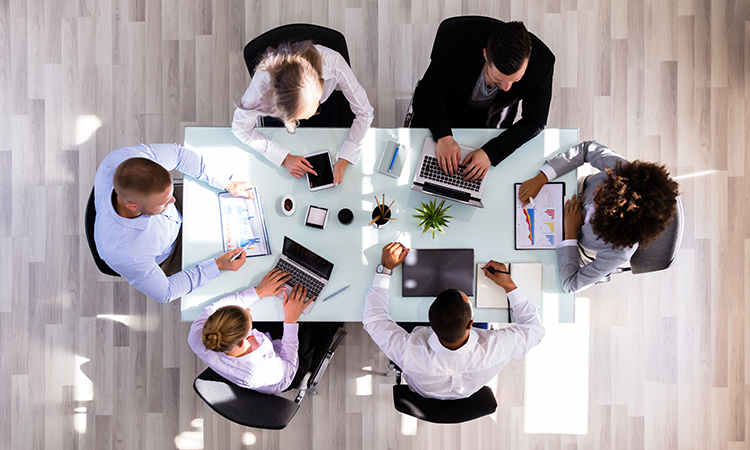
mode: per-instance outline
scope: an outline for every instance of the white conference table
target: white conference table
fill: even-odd
[[[207,165],[226,167],[234,173],[234,180],[248,180],[259,188],[272,251],[272,255],[250,258],[238,272],[223,271],[220,277],[181,298],[182,321],[193,321],[204,307],[228,294],[257,285],[274,264],[280,253],[285,234],[335,264],[329,283],[321,294],[321,299],[347,285],[349,289],[325,302],[318,301],[310,314],[301,316],[301,321],[361,321],[366,293],[370,287],[385,243],[398,241],[411,248],[473,248],[476,264],[492,259],[503,262],[537,262],[543,265],[543,293],[541,313],[545,322],[574,322],[574,295],[562,292],[555,250],[514,250],[514,183],[533,177],[550,154],[568,149],[578,143],[578,129],[546,129],[489,172],[481,209],[446,200],[452,207],[448,214],[453,217],[445,234],[433,240],[428,233],[423,235],[412,215],[416,206],[435,197],[411,190],[411,182],[423,142],[430,132],[426,129],[369,129],[358,164],[347,168],[342,185],[326,190],[310,193],[305,178],[295,179],[283,167],[278,168],[236,138],[228,127],[185,127],[185,146],[204,156]],[[217,189],[186,175],[184,185],[183,216],[183,268],[223,254]],[[300,155],[326,149],[335,157],[349,129],[299,128],[294,136],[282,128],[263,128],[262,133]],[[397,321],[426,322],[432,298],[401,298],[401,271],[398,267],[391,278],[390,314]],[[378,173],[375,168],[384,145],[390,139],[412,148],[399,179]],[[384,193],[388,203],[395,199],[392,211],[396,220],[380,230],[368,225],[376,196],[380,199]],[[254,321],[283,321],[282,301],[270,296],[252,306]],[[477,148],[501,131],[484,129],[456,129],[453,136],[461,144]],[[326,230],[304,226],[304,218],[309,204],[330,209]],[[475,320],[479,322],[507,322],[507,310],[475,308]],[[297,210],[291,218],[281,214],[280,201],[285,194],[291,194],[297,202]],[[342,226],[335,216],[345,206],[354,212],[354,223]],[[575,193],[575,172],[557,179],[566,183],[566,198]]]

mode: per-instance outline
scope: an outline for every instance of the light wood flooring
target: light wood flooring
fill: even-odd
[[[750,4],[745,0],[279,0],[0,0],[0,347],[0,448],[31,449],[374,449],[542,448],[547,449],[737,449],[750,447],[750,302],[750,186],[747,175],[750,165]],[[459,426],[420,424],[410,436],[389,397],[393,379],[380,376],[386,361],[357,323],[346,326],[350,334],[326,376],[319,397],[309,397],[287,430],[278,432],[244,429],[217,417],[194,394],[190,383],[202,367],[185,343],[189,324],[179,322],[179,304],[157,305],[124,282],[97,273],[83,235],[83,209],[99,161],[115,147],[143,142],[182,142],[184,125],[230,126],[233,101],[249,83],[241,52],[247,40],[281,23],[310,22],[337,28],[347,36],[354,70],[376,108],[375,126],[399,126],[414,84],[425,70],[435,31],[442,18],[464,14],[480,14],[524,21],[557,55],[549,127],[580,127],[582,139],[597,139],[633,159],[663,161],[681,181],[687,224],[677,265],[662,273],[641,276],[621,275],[584,293],[590,307],[587,330],[586,366],[578,367],[588,377],[586,434],[525,434],[525,360],[513,362],[498,375],[499,408],[497,415]]]

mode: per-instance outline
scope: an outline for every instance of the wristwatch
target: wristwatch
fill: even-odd
[[[376,269],[376,273],[380,274],[384,274],[389,276],[392,275],[393,271],[392,269],[389,269],[382,264],[379,264]]]

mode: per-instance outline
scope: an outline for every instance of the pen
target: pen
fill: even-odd
[[[242,251],[239,252],[232,256],[229,260],[230,263],[233,262],[239,258],[241,254],[245,251],[251,246],[252,242],[251,242],[242,247]]]
[[[533,208],[536,209],[536,207],[533,197],[529,197],[529,200]]]
[[[349,285],[346,286],[333,293],[324,299],[323,298],[323,302],[324,302],[333,297],[343,292],[351,286]]]
[[[494,275],[495,274],[499,273],[510,274],[510,272],[508,271],[504,271],[496,269],[492,267],[486,267],[489,272]]]
[[[391,172],[395,163],[398,153],[399,153],[400,145],[396,147],[392,160],[389,167],[388,172],[389,173]]]

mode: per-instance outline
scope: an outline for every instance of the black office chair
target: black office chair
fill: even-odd
[[[442,424],[455,424],[470,421],[494,413],[497,408],[497,402],[494,394],[488,386],[483,387],[468,398],[451,400],[441,400],[424,397],[410,390],[408,386],[401,384],[401,369],[391,361],[386,376],[393,370],[396,374],[396,383],[393,387],[393,398],[395,409],[400,412],[428,422]]]
[[[676,210],[673,218],[659,237],[650,243],[647,248],[638,248],[631,258],[630,263],[630,269],[633,274],[640,274],[664,270],[672,266],[675,260],[680,247],[684,226],[684,213],[680,197],[677,197]]]
[[[268,48],[274,48],[283,43],[309,40],[329,48],[341,54],[347,64],[351,65],[346,40],[343,34],[336,30],[312,24],[297,23],[284,25],[270,30],[256,37],[247,44],[244,49],[244,57],[249,74],[252,76],[263,55]],[[335,90],[327,100],[321,105],[320,120],[315,116],[305,121],[300,121],[300,127],[323,127],[332,126],[328,123],[322,122],[322,118],[335,117],[335,126],[345,128],[351,127],[355,117],[346,98],[341,91]],[[259,126],[283,126],[278,119],[270,117],[261,117]]]
[[[482,16],[458,16],[445,19],[441,23],[438,28],[430,55],[430,60],[434,60],[438,54],[442,51],[442,47],[450,40],[449,36],[454,36],[458,33],[462,33],[466,30],[475,29],[479,27],[483,27],[494,28],[501,23],[498,19]],[[403,128],[410,128],[413,118],[413,105],[414,95],[413,93],[410,102],[407,108]],[[421,80],[420,78],[415,85],[415,91]]]
[[[94,192],[94,189],[92,188],[87,204],[85,212],[85,232],[88,245],[95,263],[99,271],[107,275],[118,277],[121,276],[107,265],[107,264],[99,255],[94,238],[94,227],[96,215]]]
[[[193,387],[199,397],[218,414],[228,420],[244,426],[263,429],[273,429],[277,430],[285,428],[295,415],[299,408],[302,400],[308,391],[316,396],[318,383],[329,364],[335,352],[347,333],[341,331],[336,338],[332,338],[321,358],[317,362],[307,385],[300,389],[294,401],[290,400],[279,395],[270,395],[239,387],[225,379],[209,368],[205,370],[194,380]]]

